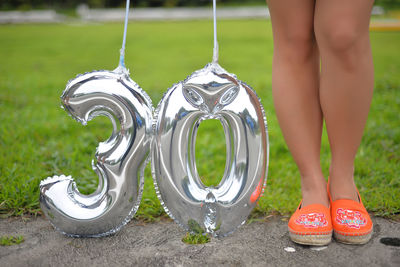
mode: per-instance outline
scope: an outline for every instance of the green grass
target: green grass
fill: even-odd
[[[210,237],[207,235],[200,234],[196,234],[186,233],[186,235],[182,238],[182,242],[186,243],[187,244],[202,244],[207,243],[210,241]]]
[[[23,236],[1,236],[0,239],[0,245],[3,246],[10,246],[19,244],[25,241]]]
[[[182,239],[182,242],[189,244],[202,244],[207,243],[210,241],[210,237],[203,229],[195,220],[189,220],[188,222],[189,230],[186,234]]]
[[[68,80],[77,74],[98,69],[114,69],[117,65],[122,36],[122,24],[73,24],[69,25],[0,25],[0,215],[5,216],[40,213],[38,198],[38,185],[41,179],[57,174],[73,175],[83,193],[91,193],[97,185],[97,177],[91,169],[90,163],[98,142],[106,139],[111,132],[111,123],[105,118],[97,118],[84,127],[69,117],[60,107],[60,96]],[[380,216],[392,216],[400,211],[400,129],[399,125],[400,103],[400,32],[371,33],[376,73],[376,88],[371,110],[364,137],[356,161],[356,182],[368,209]],[[272,213],[288,214],[296,208],[301,197],[299,174],[284,142],[274,111],[271,93],[272,36],[269,22],[260,20],[234,21],[221,19],[219,26],[220,62],[223,67],[251,85],[259,95],[265,108],[269,125],[270,149],[270,167],[266,191],[253,215],[264,215]],[[131,72],[131,76],[151,97],[155,106],[165,91],[174,83],[181,80],[210,61],[212,56],[212,21],[180,22],[134,22],[129,25],[127,42],[126,63]],[[204,183],[210,185],[219,183],[225,164],[225,148],[223,132],[217,121],[202,123],[196,144],[197,166]],[[143,199],[136,217],[146,221],[154,221],[165,215],[155,194],[149,166],[145,173],[145,187]],[[329,173],[329,146],[324,132],[321,161],[325,175]]]

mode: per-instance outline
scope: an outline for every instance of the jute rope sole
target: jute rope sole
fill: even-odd
[[[372,235],[372,230],[370,233],[362,235],[348,235],[342,234],[336,231],[334,231],[333,235],[335,239],[339,242],[347,244],[364,244],[368,242],[371,239]]]
[[[332,234],[327,234],[307,235],[303,235],[292,233],[294,232],[289,231],[289,236],[292,241],[299,244],[305,245],[322,246],[326,245],[330,243],[332,239]]]

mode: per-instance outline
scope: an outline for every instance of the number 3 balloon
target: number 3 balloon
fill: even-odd
[[[96,153],[96,164],[91,164],[99,177],[99,185],[95,193],[88,196],[80,194],[72,178],[63,176],[55,176],[42,181],[40,185],[40,201],[42,210],[57,229],[65,234],[75,236],[103,236],[116,232],[132,218],[140,203],[144,183],[143,174],[149,153],[151,136],[152,114],[152,106],[150,98],[129,77],[126,71],[120,68],[113,72],[107,71],[96,71],[82,75],[69,82],[62,96],[63,107],[75,119],[85,125],[88,121],[99,115],[105,115],[111,120],[113,127],[113,132],[107,141],[99,144]]]
[[[127,0],[125,26],[119,66],[113,71],[96,71],[81,75],[70,81],[61,97],[64,108],[73,118],[85,125],[89,121],[99,115],[105,115],[112,121],[113,131],[109,139],[99,145],[96,152],[96,163],[92,163],[93,168],[99,177],[99,184],[97,190],[91,195],[82,195],[78,190],[71,176],[56,176],[48,178],[40,183],[40,205],[44,213],[56,229],[67,235],[74,236],[103,236],[115,233],[119,230],[133,217],[139,206],[144,184],[144,169],[149,158],[152,129],[152,104],[150,98],[135,82],[130,79],[128,71],[125,67],[124,60],[125,45],[129,6],[129,0]]]

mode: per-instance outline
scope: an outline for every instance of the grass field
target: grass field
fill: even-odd
[[[7,216],[40,213],[38,200],[40,180],[55,174],[73,175],[83,193],[89,193],[97,186],[97,177],[91,169],[90,163],[98,142],[107,138],[111,132],[111,124],[106,118],[97,118],[84,127],[73,120],[60,107],[60,96],[68,80],[77,74],[100,69],[112,70],[117,66],[122,34],[122,24],[72,24],[68,25],[10,25],[0,26],[0,215]],[[375,94],[362,145],[357,156],[355,173],[356,181],[368,210],[380,216],[395,216],[400,213],[400,32],[372,32],[371,36],[376,73]],[[267,189],[253,215],[264,215],[272,213],[288,214],[296,208],[301,197],[299,175],[286,147],[275,116],[271,93],[272,36],[269,22],[260,20],[235,21],[223,20],[219,23],[220,62],[223,67],[251,85],[259,95],[265,108],[269,125],[270,149],[270,163]],[[129,25],[127,42],[126,65],[130,69],[132,78],[147,91],[156,105],[165,91],[174,83],[181,80],[210,61],[212,54],[212,25],[210,21],[188,21],[184,22],[136,22]],[[196,160],[199,171],[206,184],[217,184],[223,173],[225,162],[225,147],[222,127],[213,121],[206,121],[201,125],[196,146]],[[157,220],[164,213],[154,192],[149,165],[145,177],[145,191],[137,217],[147,221]],[[329,146],[324,132],[321,154],[321,162],[326,177],[329,169]]]

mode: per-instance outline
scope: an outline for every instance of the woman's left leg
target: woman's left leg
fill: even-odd
[[[353,177],[355,156],[360,144],[372,97],[373,87],[373,69],[372,56],[369,38],[369,23],[373,0],[334,0],[330,1],[322,0],[316,0],[314,27],[321,58],[320,102],[326,123],[332,156],[330,171],[330,190],[333,200],[340,199],[350,199],[358,201],[356,190]]]

